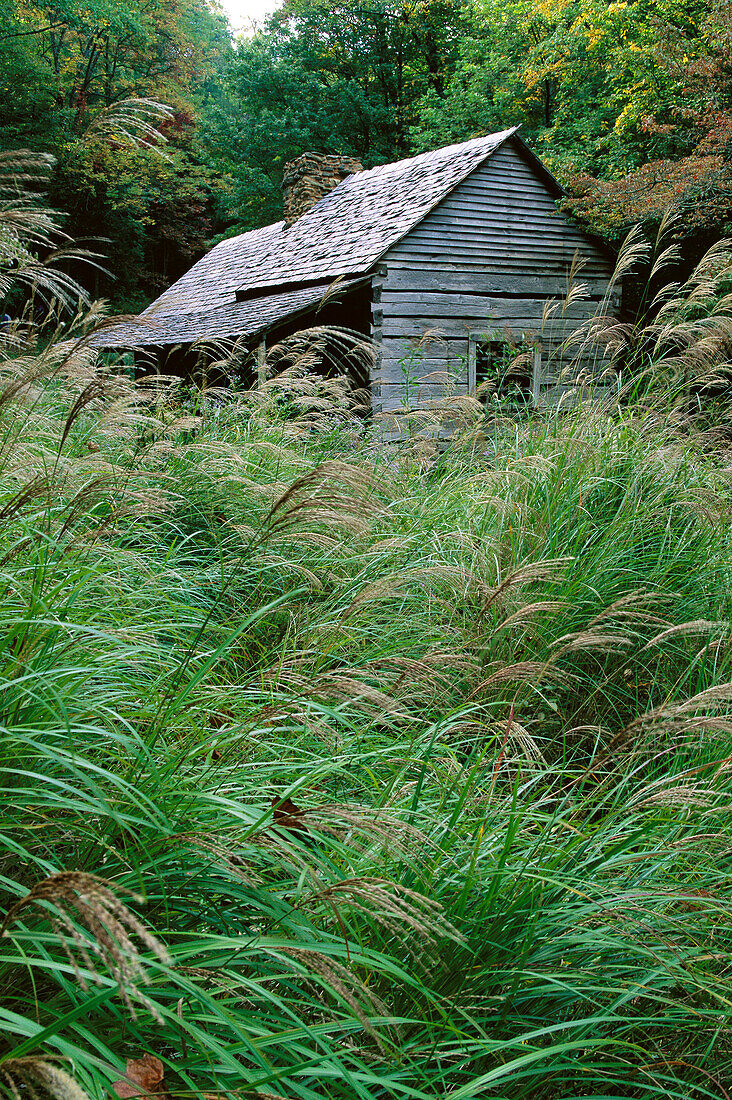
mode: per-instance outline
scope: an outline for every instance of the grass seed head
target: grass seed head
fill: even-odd
[[[54,1100],[90,1100],[89,1095],[67,1071],[50,1059],[36,1056],[5,1059],[0,1066],[0,1080],[14,1100],[29,1097],[33,1100],[40,1100],[40,1097],[50,1097]]]
[[[134,1019],[133,1000],[142,1003],[159,1019],[159,1012],[139,987],[150,982],[147,970],[131,935],[137,936],[144,946],[163,963],[170,963],[164,946],[117,896],[119,888],[98,877],[81,872],[61,872],[45,879],[35,885],[24,898],[11,907],[0,926],[0,935],[7,935],[12,924],[33,906],[52,910],[51,922],[63,945],[64,950],[71,961],[80,984],[85,985],[85,980],[75,959],[79,957],[93,981],[100,983],[101,976],[91,957],[95,955],[118,984],[123,1001]],[[86,930],[89,936],[84,936],[73,918]],[[135,900],[140,903],[142,898],[129,894]]]

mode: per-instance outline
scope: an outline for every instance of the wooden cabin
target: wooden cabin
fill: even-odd
[[[484,382],[504,385],[498,375],[517,350],[524,350],[522,373],[513,382],[534,405],[561,391],[561,368],[574,353],[562,349],[567,336],[597,310],[607,291],[614,261],[604,245],[575,226],[558,208],[562,187],[512,129],[367,170],[350,158],[307,153],[287,166],[283,180],[285,220],[222,241],[132,322],[116,324],[96,339],[98,347],[152,349],[165,370],[206,342],[244,340],[249,348],[261,350],[295,331],[313,325],[337,324],[373,338],[376,352],[368,381],[375,414],[424,405],[446,394],[470,394]],[[564,308],[550,308],[551,299],[563,299],[578,257],[587,295]]]

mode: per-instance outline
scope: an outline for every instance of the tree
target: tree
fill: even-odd
[[[657,157],[676,157],[688,152],[690,135],[679,113],[697,100],[689,88],[690,70],[708,64],[711,39],[728,16],[720,3],[716,16],[698,0],[545,0],[480,0],[470,34],[461,40],[455,70],[442,98],[427,97],[421,106],[415,137],[420,145],[429,145],[436,135],[460,138],[474,132],[517,123],[558,170],[587,170],[616,176]]]
[[[98,271],[92,288],[94,296],[113,296],[116,307],[128,311],[139,310],[185,271],[205,251],[214,227],[212,214],[219,182],[184,149],[171,148],[164,157],[147,147],[96,138],[90,141],[74,141],[62,147],[53,196],[56,205],[68,211],[68,230],[75,238],[107,242],[104,249],[111,278]]]
[[[226,77],[227,103],[213,115],[205,128],[204,141],[210,163],[231,175],[235,182],[231,205],[239,226],[249,227],[280,216],[279,185],[284,162],[309,149],[354,155],[368,166],[406,155],[410,149],[410,134],[420,100],[430,90],[440,96],[451,71],[467,9],[467,0],[358,0],[289,0],[254,40],[241,42]]]
[[[59,163],[50,184],[53,203],[68,212],[67,228],[75,237],[105,239],[114,280],[95,273],[88,288],[96,294],[112,294],[118,307],[139,307],[177,276],[204,250],[215,225],[216,195],[226,184],[203,166],[194,146],[197,117],[209,98],[215,98],[216,76],[231,48],[225,19],[203,0],[18,0],[6,7],[5,31],[0,37],[0,88],[8,105],[9,124],[1,138],[6,147],[28,146],[53,153]],[[153,150],[143,133],[136,147],[127,140],[122,126],[113,132],[99,120],[120,119],[120,106],[139,96],[153,96],[172,105],[162,128],[169,145],[164,158]],[[75,272],[81,280],[90,279],[89,271]]]
[[[457,59],[442,96],[430,91],[420,103],[418,121],[411,134],[417,148],[426,148],[519,123],[524,135],[576,197],[570,208],[593,227],[617,237],[635,221],[658,222],[670,202],[683,206],[688,234],[702,232],[699,248],[729,229],[732,218],[732,18],[729,5],[717,0],[711,5],[695,0],[499,0],[479,0],[469,32],[459,42]]]
[[[620,236],[632,222],[658,224],[669,206],[676,206],[682,213],[678,233],[687,240],[687,250],[695,257],[717,238],[732,233],[732,15],[728,6],[719,2],[701,13],[697,24],[669,21],[660,34],[664,49],[658,51],[659,65],[664,64],[669,83],[673,80],[674,94],[661,112],[657,104],[650,103],[647,112],[637,111],[637,129],[647,138],[646,155],[631,172],[603,179],[589,173],[580,173],[570,179],[574,197],[571,208],[578,215],[611,236]]]
[[[27,119],[27,126],[40,125],[44,141],[49,141],[49,120],[53,124],[50,132],[79,133],[86,127],[90,111],[132,96],[153,96],[172,103],[193,92],[211,73],[213,64],[229,43],[224,19],[214,14],[204,0],[70,0],[18,0],[8,12],[7,30],[0,38],[0,69],[5,85],[22,64],[27,69],[35,68],[34,86],[43,83],[53,101],[52,118]]]

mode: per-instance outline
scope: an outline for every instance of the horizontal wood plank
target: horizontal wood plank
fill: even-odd
[[[609,257],[557,208],[555,197],[509,142],[477,168],[420,223],[385,255],[386,274],[381,295],[381,308],[390,300],[386,290],[454,290],[458,292],[496,292],[562,295],[566,289],[566,275],[578,254],[587,260],[578,281],[591,281],[593,296],[599,298],[612,271]],[[426,311],[426,318],[455,317],[457,312],[445,301]],[[518,322],[534,320],[535,312],[532,308],[523,318],[510,308],[503,314]],[[458,276],[456,283],[440,288],[438,280],[450,272]],[[392,317],[409,314],[398,308],[391,311]],[[469,281],[477,275],[483,280],[477,286]],[[385,327],[382,335],[389,335],[393,328]]]
[[[382,384],[379,397],[382,405],[386,404],[392,408],[408,404],[412,406],[431,401],[448,399],[454,397],[468,395],[467,383],[460,385],[448,385],[436,383],[425,383],[421,385],[411,385],[407,386],[402,383],[387,384]]]
[[[383,359],[372,377],[381,384],[408,384],[418,386],[438,384],[450,386],[468,384],[467,356],[461,359],[429,360],[411,360],[407,357],[398,359]]]
[[[465,270],[456,265],[454,269],[414,268],[391,268],[378,287],[379,301],[382,295],[413,291],[463,292],[478,294],[517,294],[563,297],[567,291],[567,281],[565,277],[549,276],[543,277],[529,274],[515,275]],[[605,290],[606,281],[599,277],[583,278],[581,272],[576,282],[588,284],[589,293],[598,298]]]
[[[470,177],[460,185],[460,195],[477,203],[481,203],[487,198],[507,207],[521,205],[527,194],[526,188],[517,187],[508,179],[493,179],[487,176],[475,182]],[[566,217],[551,197],[540,192],[531,192],[531,200],[534,207],[539,207],[561,217]],[[443,201],[445,206],[449,207],[450,201],[449,197]]]
[[[574,265],[564,257],[550,263],[544,258],[538,263],[530,264],[519,254],[508,256],[489,255],[484,252],[474,255],[466,255],[458,249],[446,250],[423,249],[408,256],[390,254],[389,270],[461,271],[494,275],[525,275],[527,271],[542,277],[566,278],[567,274]],[[608,269],[590,260],[581,269],[580,279],[595,278],[608,280]]]
[[[539,339],[547,330],[556,338],[557,331],[568,332],[575,326],[555,321],[542,329],[540,314],[533,315],[527,314],[508,317],[504,315],[499,316],[464,318],[443,317],[436,320],[405,317],[385,317],[382,332],[384,337],[420,338],[426,330],[452,337],[467,336],[472,333],[484,334],[490,338],[500,339],[503,332],[507,331],[514,334],[529,333],[534,338]]]
[[[552,234],[548,229],[546,233],[524,234],[517,232],[492,231],[490,227],[454,234],[432,223],[418,228],[392,249],[386,261],[393,255],[403,255],[422,248],[427,245],[459,254],[479,252],[491,255],[508,255],[519,250],[526,267],[530,267],[532,260],[540,260],[545,256],[552,258],[559,256],[569,263],[578,250],[578,244],[560,234]]]
[[[583,319],[594,314],[598,304],[582,299],[567,305],[559,298],[489,296],[485,294],[415,290],[399,291],[384,290],[377,308],[384,317],[406,316],[435,317],[448,316],[479,317],[496,314],[509,317],[529,311],[529,315],[541,315],[545,309],[552,311],[552,315],[563,315],[571,319]]]
[[[463,204],[453,211],[448,209],[439,210],[430,215],[429,224],[433,226],[440,225],[451,228],[488,226],[503,232],[522,232],[528,235],[549,233],[575,242],[579,248],[584,244],[583,236],[579,231],[563,222],[557,215],[553,217],[543,213],[518,209],[502,212],[493,205],[488,203],[483,207],[474,207],[468,204]]]
[[[444,268],[447,263],[455,263],[462,270],[477,270],[486,273],[503,273],[520,274],[528,272],[539,274],[546,277],[565,278],[574,266],[572,254],[558,252],[550,253],[547,249],[540,254],[531,250],[521,255],[499,255],[485,247],[475,248],[462,247],[456,248],[433,242],[413,242],[410,251],[392,257],[393,267],[417,268],[421,265],[431,268]],[[607,270],[591,264],[584,269],[585,275],[607,279]]]
[[[443,320],[463,320],[468,323],[475,322],[510,320],[517,318],[528,318],[539,321],[546,317],[546,325],[565,325],[569,323],[574,327],[593,314],[592,303],[580,303],[567,307],[562,311],[545,301],[538,299],[496,298],[474,295],[432,295],[433,300],[426,294],[419,295],[415,294],[411,302],[392,303],[384,300],[379,308],[382,335],[387,335],[387,327],[405,318],[420,322],[423,330],[441,327]]]

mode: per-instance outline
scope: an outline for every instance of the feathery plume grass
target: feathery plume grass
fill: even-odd
[[[562,1097],[586,1094],[709,1096],[730,1071],[723,1020],[730,1000],[730,906],[725,876],[730,794],[729,473],[725,442],[674,396],[665,409],[648,388],[631,401],[630,359],[611,399],[555,410],[482,414],[451,442],[424,438],[387,448],[304,342],[290,364],[277,352],[261,392],[130,378],[122,366],[97,362],[84,317],[72,329],[0,349],[0,608],[2,868],[12,905],[5,922],[0,1021],[7,1095],[85,1100],[22,1061],[61,1062],[88,1096],[101,1095],[142,1052],[165,1065],[165,1092],[207,1096],[279,1094],[304,1100],[483,1095]],[[715,318],[712,285],[726,261],[719,250],[689,287],[668,292],[686,311],[680,331],[669,309],[654,335],[605,331],[620,353],[677,356],[697,352],[722,370],[721,325],[695,326],[697,309]],[[151,900],[145,929],[114,882],[145,882]],[[466,401],[449,413],[427,410],[430,423],[469,423]],[[138,1010],[154,973],[156,1009]],[[663,359],[652,384],[672,381]]]
[[[133,1019],[135,1015],[133,1000],[140,1002],[160,1021],[160,1015],[155,1005],[140,991],[140,985],[148,984],[150,979],[146,967],[130,934],[136,935],[145,947],[162,962],[169,963],[169,956],[164,946],[117,896],[120,889],[93,875],[75,871],[67,871],[52,875],[32,887],[28,894],[9,909],[0,927],[0,936],[8,935],[12,925],[33,906],[38,906],[48,914],[48,918],[66,953],[82,989],[87,992],[87,976],[100,985],[103,979],[91,956],[96,957],[116,981],[122,998]],[[74,920],[81,923],[91,938],[82,935]],[[143,898],[125,891],[136,902],[141,903]]]
[[[90,1100],[89,1095],[65,1069],[49,1059],[30,1056],[14,1058],[12,1056],[0,1062],[0,1081],[4,1086],[12,1100],[21,1100],[25,1095],[32,1100],[39,1100],[39,1096],[49,1096],[56,1100]]]

